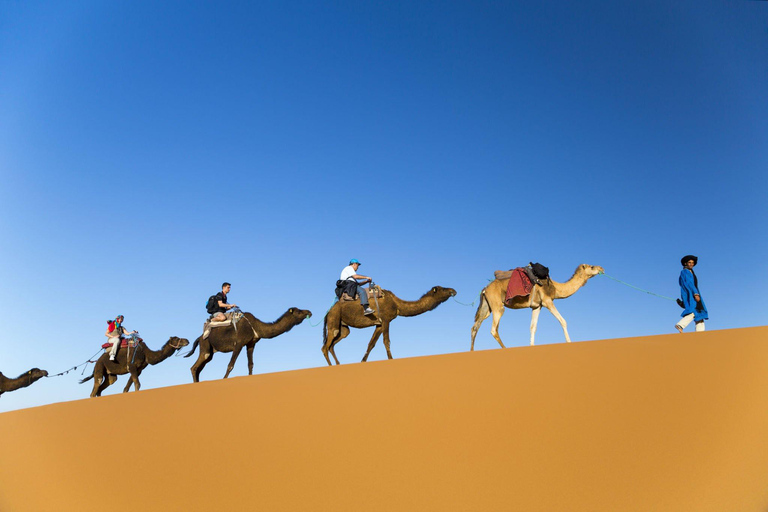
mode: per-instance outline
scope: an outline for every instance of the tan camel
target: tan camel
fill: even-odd
[[[0,372],[0,397],[3,393],[12,391],[29,386],[36,381],[48,375],[47,371],[36,368],[33,368],[14,379],[7,378]]]
[[[94,370],[91,376],[80,380],[81,384],[93,379],[94,383],[91,397],[101,396],[102,392],[116,381],[118,375],[130,374],[129,379],[122,393],[127,393],[133,383],[136,392],[140,389],[139,376],[148,365],[155,365],[165,360],[175,352],[188,345],[189,341],[185,338],[171,337],[159,351],[153,351],[142,341],[135,347],[129,349],[124,347],[120,348],[117,353],[115,361],[110,361],[107,349],[95,363]]]
[[[192,350],[183,357],[190,357],[195,351],[198,345],[200,346],[200,353],[197,360],[191,368],[193,382],[199,382],[199,375],[202,370],[210,361],[215,352],[233,353],[224,378],[227,378],[233,369],[240,352],[244,346],[247,350],[248,366],[248,374],[252,376],[253,364],[253,353],[255,345],[259,340],[273,338],[288,331],[313,315],[310,311],[293,307],[288,309],[279,319],[271,323],[265,323],[256,318],[250,313],[244,312],[242,318],[238,321],[236,326],[225,326],[212,329],[207,338],[199,337],[195,340]]]
[[[498,333],[498,327],[505,308],[516,309],[532,308],[532,317],[530,329],[530,344],[534,346],[534,339],[539,315],[542,306],[549,310],[562,326],[565,336],[566,342],[571,342],[567,329],[566,322],[554,306],[552,301],[569,297],[581,288],[591,278],[603,272],[603,267],[583,264],[577,267],[572,277],[566,283],[559,283],[548,279],[543,286],[535,285],[529,296],[513,298],[511,305],[505,305],[505,298],[509,279],[497,279],[488,284],[482,291],[480,295],[480,301],[471,332],[471,350],[474,350],[475,337],[482,322],[492,314],[493,318],[491,330],[491,334],[504,349],[505,347]]]
[[[454,289],[436,286],[416,301],[403,301],[387,290],[382,290],[384,296],[377,299],[378,303],[371,298],[371,305],[376,311],[376,315],[364,316],[363,309],[358,301],[346,301],[336,302],[327,313],[324,322],[322,352],[330,366],[332,364],[328,354],[332,355],[337,365],[340,364],[334,349],[335,345],[350,333],[350,327],[359,328],[365,328],[375,326],[374,332],[362,361],[365,362],[381,334],[383,334],[386,351],[389,359],[393,359],[390,349],[389,327],[391,322],[398,316],[412,317],[430,311],[456,294]]]

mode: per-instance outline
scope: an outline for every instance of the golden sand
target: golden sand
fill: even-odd
[[[484,351],[311,369],[191,384],[52,405],[0,414],[0,512],[113,510],[118,511],[460,511],[763,512],[768,510],[768,327],[753,328]]]

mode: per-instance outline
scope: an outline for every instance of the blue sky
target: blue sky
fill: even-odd
[[[0,2],[0,241],[0,371],[12,378],[34,366],[56,373],[87,360],[102,344],[105,321],[120,313],[153,349],[174,335],[194,339],[201,331],[206,300],[225,280],[234,284],[229,299],[267,322],[294,306],[312,310],[316,316],[279,338],[258,343],[255,353],[256,374],[322,366],[320,320],[332,302],[334,282],[350,257],[364,262],[360,271],[404,299],[416,299],[434,285],[455,287],[458,301],[472,303],[495,271],[538,261],[548,265],[555,281],[566,281],[579,263],[602,265],[609,275],[658,294],[676,298],[680,256],[698,254],[697,275],[710,313],[709,330],[765,325],[768,244],[765,235],[768,150],[768,3],[760,1],[650,1],[640,2],[587,1],[583,2]],[[597,276],[573,297],[556,303],[575,341],[672,333],[680,311],[674,303]],[[392,352],[397,358],[467,351],[475,309],[451,300],[425,315],[392,323]],[[77,371],[1,396],[0,411],[84,398],[91,392]],[[142,389],[191,383],[190,359],[173,358],[143,373]],[[530,311],[506,311],[499,330],[508,347],[527,346]],[[372,332],[356,330],[337,347],[343,364],[360,361]],[[544,311],[537,334],[538,344],[564,342],[559,323]],[[202,380],[221,379],[230,356],[219,353],[203,372]],[[475,348],[496,349],[488,321],[481,328]],[[248,375],[243,353],[232,376]],[[387,358],[380,342],[370,360]],[[106,394],[120,392],[124,376]]]

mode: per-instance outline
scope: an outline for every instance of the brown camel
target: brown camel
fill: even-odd
[[[337,365],[340,364],[335,352],[335,345],[350,333],[350,327],[359,328],[376,327],[362,361],[365,362],[382,334],[388,358],[393,359],[390,349],[389,327],[391,322],[398,316],[413,317],[432,310],[456,294],[454,289],[436,286],[429,291],[416,301],[405,301],[400,299],[390,291],[382,289],[383,297],[374,300],[370,299],[371,306],[376,311],[375,315],[364,316],[363,309],[357,301],[346,301],[336,302],[327,313],[324,320],[322,352],[330,366],[332,364],[328,354],[332,355]]]
[[[142,341],[135,347],[129,349],[122,347],[118,350],[115,361],[110,361],[108,351],[104,352],[95,364],[92,375],[79,381],[81,384],[95,378],[91,397],[101,396],[102,392],[117,380],[117,376],[130,373],[130,377],[123,391],[127,393],[133,383],[136,392],[140,389],[139,376],[148,365],[155,365],[165,360],[175,352],[188,345],[189,341],[185,338],[171,337],[159,351],[153,351]]]
[[[14,379],[7,378],[0,372],[0,397],[3,393],[12,391],[29,386],[36,381],[48,375],[47,371],[36,368],[33,368]]]
[[[505,347],[498,333],[498,327],[505,308],[516,309],[532,308],[532,317],[530,329],[530,344],[534,346],[534,338],[539,314],[542,306],[548,309],[560,323],[564,331],[566,342],[571,342],[567,329],[566,322],[554,306],[553,300],[567,298],[583,287],[590,278],[603,272],[603,267],[583,264],[577,267],[571,279],[564,283],[559,283],[548,279],[543,286],[534,285],[530,295],[523,297],[515,297],[510,305],[505,304],[506,291],[510,279],[496,279],[486,286],[481,292],[480,301],[471,332],[471,350],[474,350],[475,337],[482,322],[493,313],[491,334],[504,349]]]
[[[199,382],[199,376],[202,370],[212,358],[215,352],[233,353],[224,378],[227,378],[233,369],[240,352],[245,346],[247,350],[248,366],[248,374],[252,376],[253,366],[253,353],[255,345],[260,339],[268,339],[273,338],[290,330],[313,314],[309,311],[292,307],[273,323],[266,323],[256,318],[250,313],[244,312],[242,318],[238,321],[236,326],[226,326],[213,328],[207,338],[199,337],[195,340],[192,350],[183,357],[190,357],[200,344],[200,353],[197,360],[191,368],[193,382]]]

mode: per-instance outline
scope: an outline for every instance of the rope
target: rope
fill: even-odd
[[[319,325],[323,322],[324,318],[333,306],[338,300],[338,298],[335,298],[331,305],[316,324],[312,324],[311,320],[308,322],[311,327],[316,327]]]
[[[624,285],[646,293],[655,296],[665,299],[675,301],[676,299],[669,297],[657,294],[643,289],[624,282],[612,277],[608,275],[601,271],[600,274]]]
[[[66,374],[71,371],[75,370],[79,367],[85,365],[81,374],[83,374],[86,368],[89,363],[93,363],[97,362],[92,359],[104,349],[100,349],[86,361],[70,368],[62,372],[52,375],[45,376],[47,378],[58,377]]]
[[[453,297],[452,297],[454,301],[463,306],[467,306],[470,307],[475,306],[475,302],[477,301],[474,301],[470,304],[466,304],[459,301]]]

